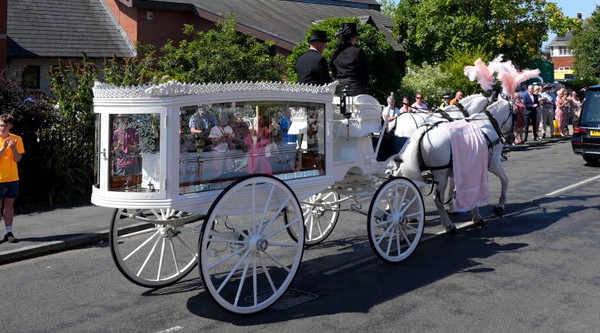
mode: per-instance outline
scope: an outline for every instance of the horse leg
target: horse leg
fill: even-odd
[[[486,222],[484,218],[481,215],[477,206],[471,210],[472,219],[473,223],[477,226],[483,226]]]
[[[444,204],[444,195],[447,185],[447,177],[443,181],[439,181],[435,192],[433,196],[433,200],[436,207],[440,216],[440,220],[442,225],[448,233],[453,233],[456,231],[456,227],[451,221],[445,209]],[[434,177],[434,179],[441,179],[444,177]]]
[[[498,203],[494,208],[494,213],[496,216],[500,216],[504,215],[508,184],[509,180],[504,169],[503,165],[501,161],[501,157],[502,145],[498,145],[494,147],[490,163],[488,170],[499,178],[501,182],[501,192],[500,197]]]
[[[447,185],[448,191],[448,198],[452,198],[454,196],[455,186],[454,179],[451,175],[448,179],[448,187]],[[455,215],[459,213],[454,211],[454,199],[450,199],[447,205],[447,210],[450,215]]]

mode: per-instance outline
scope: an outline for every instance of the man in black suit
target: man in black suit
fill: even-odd
[[[328,71],[327,61],[323,58],[321,54],[329,40],[325,31],[317,30],[313,30],[309,39],[310,48],[297,59],[296,70],[299,83],[308,84],[323,85],[332,82]]]
[[[529,85],[528,90],[523,96],[523,100],[525,107],[525,133],[523,142],[526,142],[528,138],[529,126],[531,123],[533,134],[534,140],[539,141],[538,135],[538,131],[537,110],[539,103],[538,95],[534,93],[534,89],[533,85]]]
[[[345,23],[338,33],[341,43],[334,53],[331,60],[330,65],[333,75],[339,82],[336,93],[339,95],[340,91],[344,89],[350,91],[350,95],[354,96],[360,94],[364,94],[368,93],[367,86],[369,79],[369,75],[367,65],[367,59],[363,50],[356,45],[358,40],[359,35],[356,23]]]

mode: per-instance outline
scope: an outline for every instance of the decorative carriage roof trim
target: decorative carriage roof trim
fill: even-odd
[[[94,98],[151,98],[209,94],[220,93],[243,92],[264,92],[268,91],[279,92],[306,93],[332,95],[338,83],[337,81],[323,86],[303,84],[296,84],[281,82],[240,82],[197,84],[182,83],[173,80],[165,83],[151,85],[133,86],[123,87],[96,81],[93,88]]]

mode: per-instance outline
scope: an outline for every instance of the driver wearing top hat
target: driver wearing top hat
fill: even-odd
[[[328,71],[327,61],[323,58],[321,54],[329,40],[325,31],[317,30],[313,30],[308,40],[310,47],[307,51],[298,58],[296,66],[296,70],[299,83],[308,84],[323,85],[332,82]]]
[[[344,89],[348,91],[351,96],[367,93],[367,86],[369,79],[366,56],[363,50],[355,45],[358,40],[357,23],[344,23],[342,28],[337,33],[341,41],[340,46],[335,51],[330,64],[333,75],[339,82],[336,93],[338,94]]]

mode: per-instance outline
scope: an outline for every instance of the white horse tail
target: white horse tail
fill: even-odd
[[[400,166],[400,175],[412,180],[419,182],[424,181],[421,174],[420,163],[420,140],[423,134],[427,130],[428,126],[422,126],[415,131],[411,136],[410,141],[407,147],[402,154],[402,163]]]

